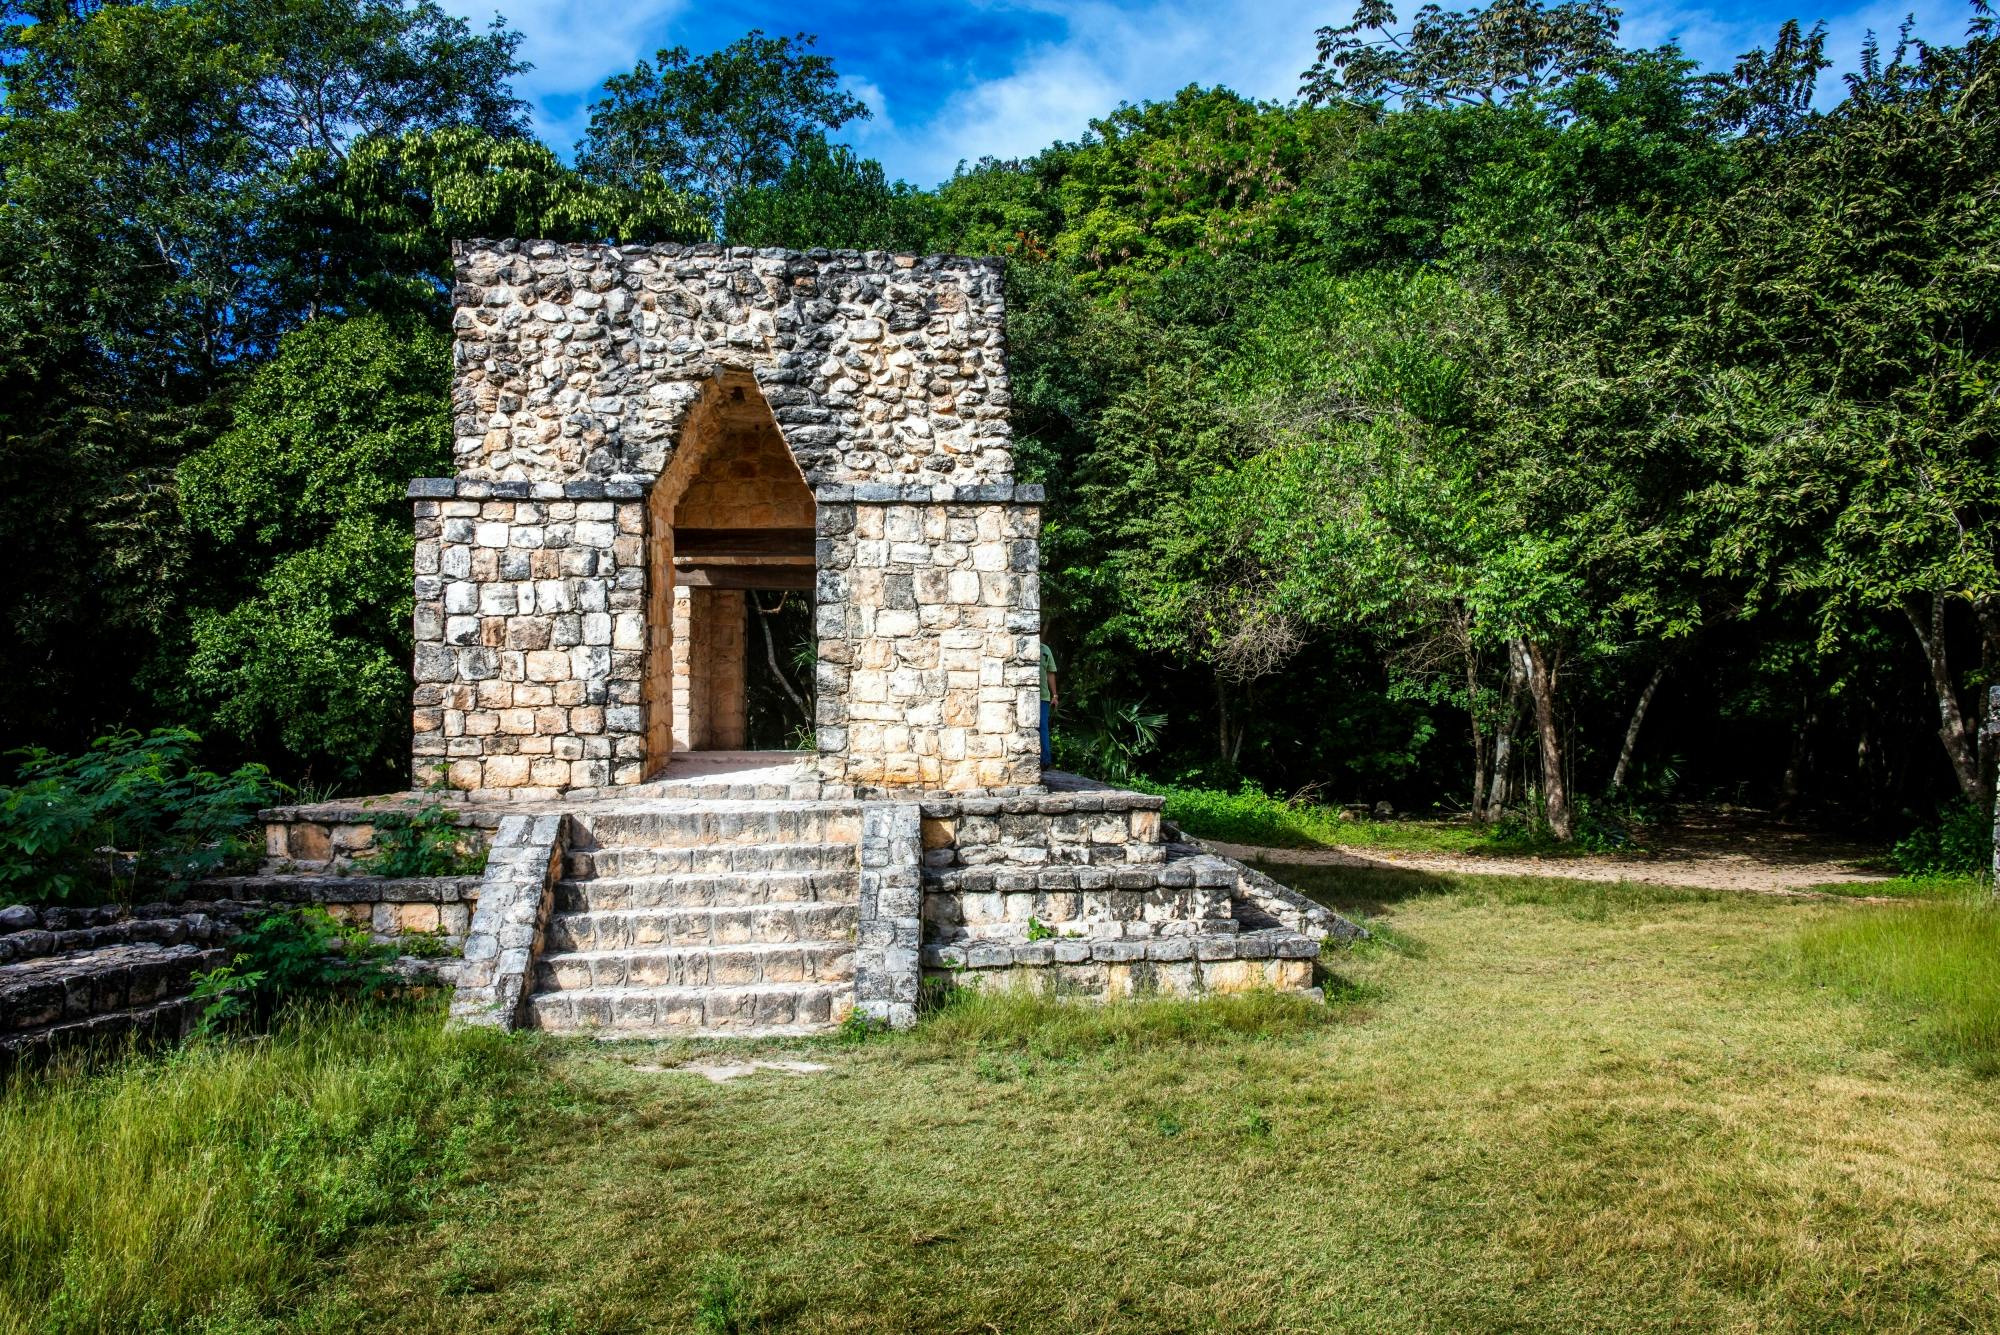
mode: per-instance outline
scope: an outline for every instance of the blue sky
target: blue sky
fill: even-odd
[[[526,36],[523,54],[537,66],[517,86],[534,107],[538,133],[566,156],[587,123],[587,108],[605,78],[668,46],[712,51],[755,27],[773,33],[814,32],[852,90],[871,106],[875,116],[841,135],[897,176],[927,187],[947,178],[960,160],[1031,153],[1059,138],[1072,139],[1117,103],[1163,97],[1192,82],[1225,85],[1254,96],[1288,100],[1313,55],[1315,27],[1345,21],[1352,3],[1296,3],[1291,0],[1152,0],[1001,0],[909,5],[830,0],[808,6],[705,0],[443,0],[445,7],[483,24],[497,11]],[[1778,0],[1744,0],[1736,5],[1631,4],[1622,19],[1627,44],[1648,46],[1672,39],[1707,66],[1725,69],[1739,52],[1768,43],[1784,17],[1827,21],[1835,67],[1822,86],[1822,99],[1838,94],[1837,70],[1851,68],[1867,28],[1890,40],[1905,13],[1915,12],[1918,33],[1935,41],[1957,41],[1970,9],[1960,0],[1860,0],[1795,9]]]

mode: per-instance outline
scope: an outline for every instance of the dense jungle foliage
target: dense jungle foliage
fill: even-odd
[[[406,479],[447,469],[448,239],[472,234],[934,250],[1005,256],[1020,471],[1048,485],[1042,598],[1061,669],[1061,760],[1112,774],[1531,819],[1564,838],[1595,812],[1672,798],[1718,798],[1822,810],[1897,833],[1951,803],[1991,810],[1994,743],[1982,703],[1999,663],[2000,63],[1989,9],[1974,3],[1958,45],[1870,44],[1836,100],[1814,97],[1828,64],[1822,32],[1788,25],[1726,73],[1703,73],[1674,49],[1621,47],[1615,11],[1593,0],[1423,13],[1407,31],[1381,0],[1319,34],[1319,58],[1288,105],[1192,86],[1168,101],[1110,108],[1085,137],[1022,160],[968,163],[934,192],[897,183],[832,137],[866,114],[810,39],[751,35],[720,53],[667,52],[608,83],[572,167],[534,138],[508,80],[525,68],[503,23],[477,31],[425,0],[36,1],[8,6],[0,150],[0,533],[13,567],[0,598],[0,743],[70,749],[110,729],[180,723],[202,731],[218,765],[258,759],[285,779],[379,789],[401,781],[410,655]]]

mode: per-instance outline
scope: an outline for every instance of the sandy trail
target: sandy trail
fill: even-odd
[[[1525,876],[1707,888],[1817,898],[1810,886],[1886,882],[1892,874],[1879,849],[1847,843],[1775,823],[1733,816],[1690,816],[1671,829],[1647,832],[1647,852],[1627,855],[1544,856],[1351,847],[1310,849],[1270,848],[1205,839],[1205,844],[1228,856],[1278,866],[1351,866],[1448,873]]]

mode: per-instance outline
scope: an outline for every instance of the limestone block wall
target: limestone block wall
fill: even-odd
[[[1011,480],[1010,402],[1004,363],[1002,276],[998,261],[819,250],[801,252],[712,246],[622,246],[474,240],[456,244],[454,422],[457,473],[462,479],[546,481],[661,476],[704,381],[722,366],[751,369],[809,484],[919,481],[962,485]]]
[[[1017,790],[1039,785],[1039,488],[995,488],[992,500],[972,495],[948,502],[894,501],[820,505],[816,620],[819,643],[816,708],[823,778],[861,793],[909,787],[951,791]]]
[[[863,796],[909,788],[1008,793],[1039,784],[1039,488],[1013,483],[1000,269],[989,261],[842,252],[501,242],[465,242],[456,247],[454,420],[457,477],[413,482],[416,534],[413,778],[488,795],[523,797],[641,783],[678,748],[740,746],[741,728],[698,717],[741,667],[742,644],[730,649],[725,597],[681,599],[674,583],[674,530],[815,530],[819,771],[834,792]]]
[[[378,852],[378,832],[386,826],[403,825],[431,799],[427,793],[421,798],[344,800],[267,808],[258,813],[264,828],[265,854],[262,873],[320,872],[343,878],[366,870],[367,861]],[[451,812],[460,832],[459,849],[469,856],[484,853],[501,818],[497,812],[456,805]]]
[[[419,784],[441,776],[455,789],[537,797],[567,789],[639,783],[659,750],[648,746],[645,691],[649,581],[646,502],[637,483],[515,483],[441,479],[416,482],[417,549],[414,750]],[[822,487],[817,509],[818,744],[823,780],[859,795],[900,787],[987,792],[1023,789],[1039,783],[1039,487],[938,488],[957,500],[922,500],[933,490],[888,488],[882,500],[859,488]]]
[[[1194,853],[1170,861],[1161,826],[1162,798],[1123,790],[1097,789],[1085,792],[1036,794],[1000,799],[927,800],[920,805],[926,942],[1022,942],[1034,924],[1060,938],[1099,940],[1191,936],[1229,930],[1240,869],[1223,859]]]
[[[800,471],[776,430],[728,430],[712,449],[716,462],[689,479],[674,508],[673,523],[692,528],[743,529],[766,527],[813,527],[814,507],[811,491],[800,484]]]
[[[433,493],[416,500],[414,778],[420,785],[443,777],[453,789],[531,795],[641,781],[647,755],[641,692],[645,643],[644,505],[637,484],[481,482],[419,479],[412,491]]]
[[[733,590],[675,587],[673,639],[678,648],[671,661],[674,678],[674,742],[676,749],[733,750],[744,747],[747,728],[745,689],[746,615],[743,593]]]

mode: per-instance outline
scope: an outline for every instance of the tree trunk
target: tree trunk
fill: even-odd
[[[1534,707],[1536,728],[1540,745],[1545,819],[1551,834],[1559,840],[1567,842],[1573,835],[1570,807],[1562,771],[1561,748],[1556,717],[1556,685],[1554,664],[1537,642],[1523,639],[1528,659],[1528,684]]]
[[[1215,694],[1217,710],[1217,737],[1218,757],[1225,765],[1231,763],[1232,754],[1229,711],[1225,685],[1219,674],[1215,679]]]
[[[2000,685],[1987,685],[1986,690],[1986,732],[1991,733],[2000,727]],[[1994,868],[1994,895],[2000,895],[2000,794],[1994,797]]]
[[[1949,669],[1945,636],[1945,600],[1941,594],[1932,594],[1928,619],[1908,607],[1904,608],[1926,658],[1930,671],[1940,716],[1939,735],[1964,796],[1984,810],[1988,803],[1980,771],[1977,743],[1963,714]]]
[[[1639,735],[1651,703],[1668,667],[1668,660],[1662,660],[1642,691],[1634,708],[1609,785],[1609,792],[1614,795],[1621,792],[1628,778]]]
[[[1465,666],[1468,690],[1468,710],[1472,735],[1474,765],[1470,809],[1475,819],[1480,819],[1481,805],[1487,789],[1487,775],[1485,767],[1488,759],[1485,741],[1479,722],[1478,695],[1479,662],[1476,654],[1469,651],[1465,654]]]
[[[799,712],[807,727],[811,727],[814,721],[813,712],[799,692],[794,687],[781,667],[775,651],[774,637],[769,624],[770,617],[752,595],[750,600],[758,619],[767,653],[767,661],[773,675]]]
[[[1811,736],[1819,720],[1819,713],[1816,706],[1809,705],[1795,732],[1786,767],[1781,778],[1778,814],[1788,815],[1797,808],[1803,795],[1804,777],[1811,761]],[[1858,763],[1865,765],[1869,744],[1869,735],[1865,722],[1857,747]]]
[[[1245,684],[1242,706],[1238,711],[1236,723],[1232,731],[1228,762],[1233,773],[1240,764],[1240,754],[1246,737],[1250,720],[1256,716],[1252,684]]]
[[[2000,695],[1990,688],[1978,696],[1981,707],[1975,720],[1978,770],[1983,792],[1990,795],[2000,792]],[[1982,680],[1991,683],[2000,680],[2000,596],[1990,595],[1976,601],[1974,605],[1981,633],[1981,656]]]
[[[1503,817],[1510,798],[1513,736],[1519,713],[1519,697],[1524,678],[1524,653],[1518,640],[1508,641],[1508,670],[1503,698],[1502,714],[1495,740],[1491,784],[1483,817],[1488,824],[1496,823]]]

